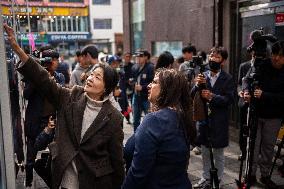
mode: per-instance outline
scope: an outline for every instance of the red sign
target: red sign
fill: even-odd
[[[284,13],[277,13],[275,18],[275,22],[276,26],[284,26]]]

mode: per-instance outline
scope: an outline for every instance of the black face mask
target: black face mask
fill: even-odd
[[[209,66],[211,71],[216,72],[218,72],[221,68],[221,63],[220,63],[213,61],[209,61]]]

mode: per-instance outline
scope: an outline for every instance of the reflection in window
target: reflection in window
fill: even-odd
[[[48,31],[51,31],[51,20],[47,20],[47,23]]]
[[[182,41],[161,41],[157,42],[152,42],[152,47],[153,53],[152,51],[153,56],[158,56],[165,51],[167,51],[171,52],[174,57],[178,57],[180,54],[180,49],[182,49]]]
[[[110,0],[93,0],[93,4],[98,5],[110,5]]]
[[[67,19],[68,25],[67,24],[68,27],[68,32],[72,31],[72,22],[70,17],[69,15]]]
[[[66,25],[67,23],[65,17],[62,17],[62,29],[63,27],[62,31],[66,31],[67,29]]]
[[[61,16],[63,17],[54,16],[52,17],[50,16],[44,20],[43,23],[44,31],[51,32],[87,32],[88,30],[88,17],[81,17],[77,16],[73,17],[69,16],[70,17]]]
[[[57,18],[53,18],[52,20],[51,18],[52,27],[52,31],[55,32],[56,32],[56,23],[55,19]]]
[[[76,17],[72,17],[73,31],[79,31],[76,29],[78,29],[76,24],[77,22],[77,21]]]
[[[94,19],[94,29],[112,29],[112,19]]]
[[[62,26],[61,25],[61,18],[59,16],[57,19],[57,31],[60,32],[62,31],[62,27],[61,29]]]

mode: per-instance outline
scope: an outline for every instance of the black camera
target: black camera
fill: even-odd
[[[205,63],[204,64],[203,57],[201,56],[193,56],[192,59],[193,57],[192,61],[196,68],[197,65],[199,68],[199,73],[202,73],[206,71],[206,66],[209,64]]]
[[[251,40],[253,41],[251,45],[249,46],[248,46],[247,50],[249,53],[253,53],[254,58],[253,63],[253,69],[251,73],[245,78],[248,82],[249,91],[253,91],[256,87],[259,87],[259,80],[261,79],[261,75],[263,75],[265,70],[262,69],[263,65],[265,65],[271,63],[271,59],[267,56],[267,52],[268,42],[269,42],[273,43],[277,41],[277,38],[271,34],[267,34],[265,35],[262,28],[261,29],[252,31],[250,35]]]
[[[52,57],[43,57],[45,58],[41,58],[40,57],[39,62],[42,67],[46,67],[52,63]]]

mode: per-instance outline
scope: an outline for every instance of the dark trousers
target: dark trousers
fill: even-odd
[[[26,169],[26,186],[30,186],[32,185],[33,177],[33,170],[36,157],[37,152],[36,152],[34,148],[35,140],[36,139],[27,138],[27,157],[25,171]]]
[[[37,173],[44,181],[47,185],[47,186],[51,188],[52,184],[51,183],[51,159],[49,157],[49,153],[43,153],[40,159],[37,160],[34,165],[34,168]]]
[[[248,107],[246,106],[242,106],[242,108],[241,106],[239,110],[240,112],[240,121],[239,130],[240,128],[239,133],[239,144],[240,150],[243,152],[241,153],[245,152],[246,148],[246,137],[244,137],[244,134],[249,134],[244,132],[248,132],[245,129],[245,128],[247,124],[247,111]]]

